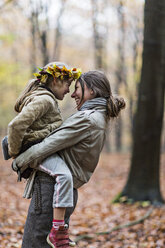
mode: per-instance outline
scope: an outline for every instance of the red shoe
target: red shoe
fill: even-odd
[[[47,237],[47,241],[50,246],[54,248],[69,248],[69,240],[68,229],[68,225],[63,225],[59,226],[58,230],[56,230],[53,228],[52,228],[50,233],[49,233]]]

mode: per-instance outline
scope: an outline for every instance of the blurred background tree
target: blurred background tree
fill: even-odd
[[[145,17],[143,21],[144,0],[88,0],[84,1],[68,0],[2,0],[0,4],[0,118],[0,136],[5,135],[8,123],[15,115],[13,107],[18,96],[29,79],[33,78],[33,73],[40,67],[51,61],[63,61],[72,66],[80,67],[84,71],[95,69],[103,70],[109,78],[114,94],[121,95],[126,99],[127,107],[117,121],[111,121],[107,131],[107,140],[104,148],[104,152],[130,152],[133,143],[133,153],[129,177],[122,194],[136,200],[145,199],[153,201],[162,201],[159,182],[160,164],[160,151],[165,152],[165,133],[163,128],[164,100],[164,69],[165,53],[164,24],[165,0],[146,0]],[[76,111],[73,101],[68,93],[63,102],[59,102],[64,119]],[[143,45],[144,43],[143,62],[142,67],[142,55]],[[145,22],[144,39],[143,43],[143,30]],[[134,116],[137,110],[135,121]]]
[[[107,139],[105,151],[113,151],[129,152],[132,144],[132,138],[133,116],[135,112],[137,103],[137,89],[140,77],[140,73],[142,60],[143,20],[143,16],[144,0],[88,0],[84,1],[68,0],[10,0],[12,1],[2,0],[0,4],[0,50],[1,54],[0,59],[0,90],[1,94],[0,103],[0,135],[3,136],[6,132],[6,128],[8,123],[15,115],[13,108],[16,99],[30,78],[33,78],[33,72],[37,70],[37,67],[42,66],[48,62],[53,61],[61,60],[72,66],[79,66],[84,71],[95,69],[99,69],[104,70],[110,80],[113,92],[123,96],[127,102],[127,108],[116,123],[112,121],[107,132]],[[60,104],[64,118],[75,112],[74,101],[70,99],[70,95],[67,95],[64,101]],[[161,143],[165,144],[163,138]]]
[[[145,5],[145,15],[144,22],[145,26],[144,31],[143,54],[143,59],[141,79],[139,86],[138,102],[133,137],[133,149],[130,173],[128,179],[127,183],[122,193],[124,195],[134,200],[148,200],[155,203],[163,202],[160,190],[160,186],[159,182],[160,178],[160,163],[161,141],[161,137],[163,124],[164,104],[165,82],[165,4],[165,0],[146,0]]]

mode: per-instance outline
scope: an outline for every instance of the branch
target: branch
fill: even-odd
[[[94,237],[94,235],[99,235],[106,235],[112,233],[114,231],[128,227],[141,223],[150,216],[153,210],[153,208],[150,208],[144,216],[139,219],[138,220],[129,222],[123,225],[119,225],[113,228],[109,231],[101,232],[93,233],[95,234],[90,236],[91,235],[84,235],[78,236],[76,240],[74,241],[77,242],[83,239],[93,239]]]
[[[0,7],[0,11],[1,10],[8,4],[14,1],[15,0],[7,0],[7,1],[3,3]]]

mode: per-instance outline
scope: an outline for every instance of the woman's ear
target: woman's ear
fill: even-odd
[[[94,93],[93,89],[90,89],[90,94],[93,95],[94,95]]]

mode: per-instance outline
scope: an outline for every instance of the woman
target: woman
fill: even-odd
[[[20,167],[22,171],[32,164],[34,169],[39,165],[44,163],[44,167],[51,165],[50,161],[58,154],[64,160],[71,172],[73,179],[74,188],[77,189],[89,181],[98,163],[99,157],[104,144],[107,124],[111,118],[117,117],[121,109],[125,108],[125,102],[123,98],[114,98],[111,91],[110,84],[106,76],[101,71],[89,71],[89,72],[82,74],[75,84],[75,90],[72,95],[76,102],[78,112],[70,117],[57,129],[53,132],[39,144],[35,145],[19,156],[14,160],[13,167]],[[23,247],[28,248],[33,247],[32,241],[34,243],[34,247],[40,247],[45,248],[49,246],[42,242],[47,235],[48,235],[48,243],[55,248],[62,244],[62,247],[69,247],[69,238],[64,225],[60,226],[53,236],[49,235],[48,234],[52,216],[52,210],[50,206],[52,198],[51,177],[42,172],[38,172],[34,184],[34,191],[28,214],[23,241]],[[66,208],[64,206],[58,208],[57,218],[63,220]],[[40,210],[38,216],[35,210],[35,202],[39,202]],[[34,227],[33,224],[34,219],[39,222]],[[40,193],[37,192],[38,188],[40,189]],[[36,186],[40,183],[40,187]],[[31,243],[27,243],[29,239]],[[59,163],[57,168],[60,168]],[[36,229],[40,226],[38,230]]]
[[[63,100],[64,96],[69,92],[69,88],[73,80],[78,79],[81,73],[80,69],[72,68],[68,67],[65,63],[59,62],[52,62],[39,69],[39,73],[33,73],[37,77],[29,81],[24,90],[16,101],[15,108],[17,115],[8,125],[8,146],[7,146],[10,157],[17,157],[21,153],[25,151],[33,145],[42,141],[45,137],[62,124],[62,119],[57,100]],[[63,166],[60,166],[60,174],[56,173],[54,177],[59,184],[55,183],[53,201],[52,203],[54,207],[58,206],[58,198],[63,198],[63,191],[67,191],[67,195],[65,195],[65,200],[67,197],[67,205],[64,207],[73,207],[73,188],[72,175],[62,159],[61,160]],[[17,172],[19,176],[18,179],[31,177],[31,179],[35,177],[36,171],[31,168],[28,168],[21,174],[19,170]],[[59,191],[58,184],[64,189]],[[56,223],[52,220],[53,227]]]

